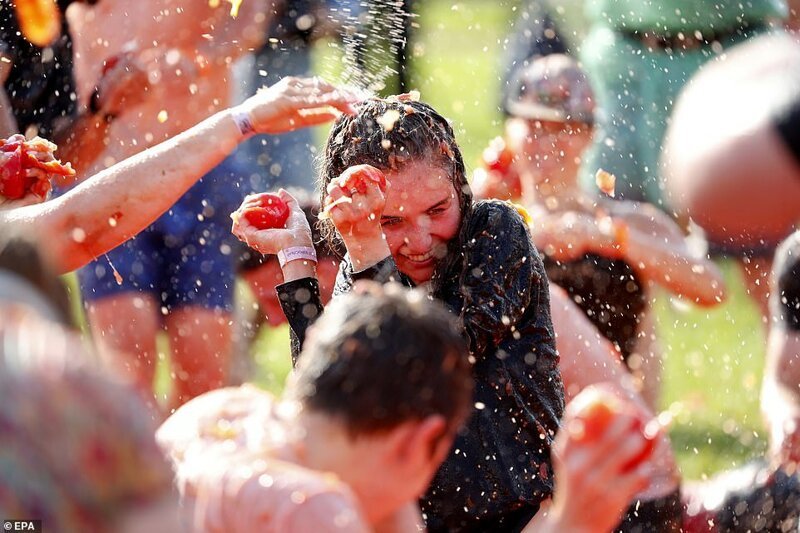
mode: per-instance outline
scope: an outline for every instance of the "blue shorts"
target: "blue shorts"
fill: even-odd
[[[246,175],[233,158],[228,158],[205,176],[177,201],[171,209],[138,235],[79,270],[78,277],[84,301],[92,301],[123,293],[140,292],[153,294],[161,305],[169,311],[185,306],[199,306],[204,308],[231,311],[233,307],[235,267],[242,248],[231,232],[230,213],[238,207],[243,197],[250,192],[243,187]],[[124,280],[121,285],[117,283],[110,262]]]

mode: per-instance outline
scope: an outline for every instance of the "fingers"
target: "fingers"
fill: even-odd
[[[352,91],[338,88],[320,79],[288,77],[267,89],[263,89],[240,106],[250,115],[257,132],[264,133],[279,133],[294,130],[298,128],[319,125],[335,119],[342,113],[355,113],[355,104],[364,98]]]
[[[298,202],[294,196],[286,190],[282,188],[280,188],[277,193],[280,198],[291,208],[295,206],[299,206]]]
[[[286,203],[290,210],[289,217],[285,228],[291,231],[311,234],[309,223],[305,213],[299,203],[289,192],[284,189],[279,189],[278,196]]]
[[[271,88],[302,103],[307,104],[305,110],[317,112],[312,114],[328,115],[328,120],[332,119],[330,111],[325,112],[325,107],[332,107],[344,113],[351,114],[355,113],[354,104],[363,100],[365,95],[355,93],[355,91],[335,86],[318,77],[304,78],[289,77],[282,80]]]
[[[341,114],[338,112],[334,112],[329,108],[326,109],[314,110],[314,112],[306,114],[299,113],[300,117],[295,122],[296,127],[311,127],[325,124],[337,119]]]
[[[338,228],[342,224],[354,224],[366,220],[376,221],[381,215],[385,201],[384,195],[378,184],[370,180],[357,180],[339,179],[331,183],[328,188],[328,195],[325,200],[326,210]],[[341,177],[346,179],[346,174]]]
[[[274,254],[279,250],[271,251],[270,243],[274,242],[276,236],[272,234],[279,231],[274,229],[266,230],[259,230],[250,224],[247,219],[241,216],[236,216],[241,212],[237,211],[230,216],[233,219],[232,232],[239,240],[245,243],[249,247],[263,254]]]

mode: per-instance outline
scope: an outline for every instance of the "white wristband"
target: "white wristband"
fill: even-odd
[[[257,132],[254,127],[249,113],[238,108],[234,108],[231,115],[238,128],[242,135],[248,136]]]
[[[313,247],[292,247],[279,251],[277,255],[281,269],[289,262],[294,260],[303,259],[315,262],[317,262],[317,258],[315,250]]]

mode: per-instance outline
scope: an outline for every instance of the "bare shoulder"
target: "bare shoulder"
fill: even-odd
[[[240,486],[235,508],[252,514],[247,521],[251,524],[262,524],[275,531],[300,533],[312,531],[318,533],[332,531],[365,532],[370,530],[356,497],[347,485],[332,474],[314,471],[292,463],[268,459],[256,475],[251,475],[247,482]]]
[[[245,421],[254,416],[269,417],[273,410],[274,398],[268,393],[252,386],[245,385],[238,387],[227,387],[208,392],[190,400],[163,422],[156,432],[156,439],[164,452],[176,462],[181,462],[189,449],[209,448],[231,439],[243,438]]]
[[[357,532],[366,532],[371,530],[352,492],[343,483],[331,484],[323,483],[324,490],[313,493],[307,497],[299,504],[293,502],[292,508],[281,523],[280,530],[292,533],[298,533],[312,531],[316,533],[340,531]]]

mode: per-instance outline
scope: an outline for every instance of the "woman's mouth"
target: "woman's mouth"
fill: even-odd
[[[420,265],[427,263],[435,258],[435,255],[432,250],[431,250],[423,254],[405,254],[405,257],[411,262]]]

